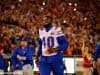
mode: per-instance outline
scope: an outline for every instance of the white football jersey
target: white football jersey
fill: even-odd
[[[39,38],[41,39],[42,43],[42,55],[45,56],[50,56],[58,54],[57,53],[53,53],[49,54],[48,51],[49,47],[56,48],[59,46],[57,39],[57,37],[62,36],[64,35],[61,29],[61,27],[56,27],[54,26],[47,32],[45,28],[41,29],[39,29]]]

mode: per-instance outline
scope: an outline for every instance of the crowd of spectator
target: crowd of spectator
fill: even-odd
[[[39,26],[41,26],[41,22],[43,25],[43,20],[41,19],[45,19],[45,16],[51,16],[53,21],[53,24],[62,26],[62,28],[65,34],[67,39],[68,39],[69,45],[68,49],[65,53],[66,55],[66,53],[70,55],[82,55],[82,50],[86,49],[83,47],[87,47],[91,50],[94,50],[96,42],[98,41],[98,37],[100,28],[100,20],[99,22],[100,14],[100,9],[99,11],[100,5],[100,1],[98,0],[4,0],[0,0],[0,47],[2,47],[4,48],[4,52],[11,52],[18,42],[17,39],[18,39],[28,35],[27,34],[31,33],[31,37],[35,39],[37,38],[38,33],[37,31]]]

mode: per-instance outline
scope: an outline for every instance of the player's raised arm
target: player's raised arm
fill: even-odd
[[[61,51],[63,51],[67,49],[68,47],[68,43],[67,39],[64,35],[64,34],[61,29],[62,28],[58,28],[56,36],[57,36],[57,40],[59,44],[58,49]]]

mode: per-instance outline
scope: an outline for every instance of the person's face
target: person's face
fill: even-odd
[[[44,25],[50,24],[51,22],[51,18],[49,17],[45,17],[44,22],[45,24]]]
[[[23,47],[27,45],[27,42],[25,41],[21,41],[20,46],[22,46]]]
[[[0,53],[1,55],[4,51],[2,48],[0,51]]]

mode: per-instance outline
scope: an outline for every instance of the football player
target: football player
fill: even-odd
[[[30,47],[28,44],[26,40],[23,40],[21,41],[20,46],[14,49],[11,59],[12,60],[12,66],[13,66],[13,69],[15,71],[15,74],[16,72],[18,73],[19,71],[20,75],[22,75],[24,73],[24,75],[33,75],[32,65],[33,66],[33,54],[34,54],[34,48]],[[18,74],[19,75],[19,74]]]
[[[42,26],[41,27],[39,30],[39,47],[36,59],[36,64],[38,60],[39,62],[39,67],[40,75],[50,75],[50,74],[52,71],[54,75],[64,75],[64,71],[63,58],[63,51],[66,50],[67,46],[68,48],[68,43],[66,38],[63,33],[61,29],[61,27],[53,26],[52,23],[52,18],[50,16],[46,16],[45,19],[45,24]]]

